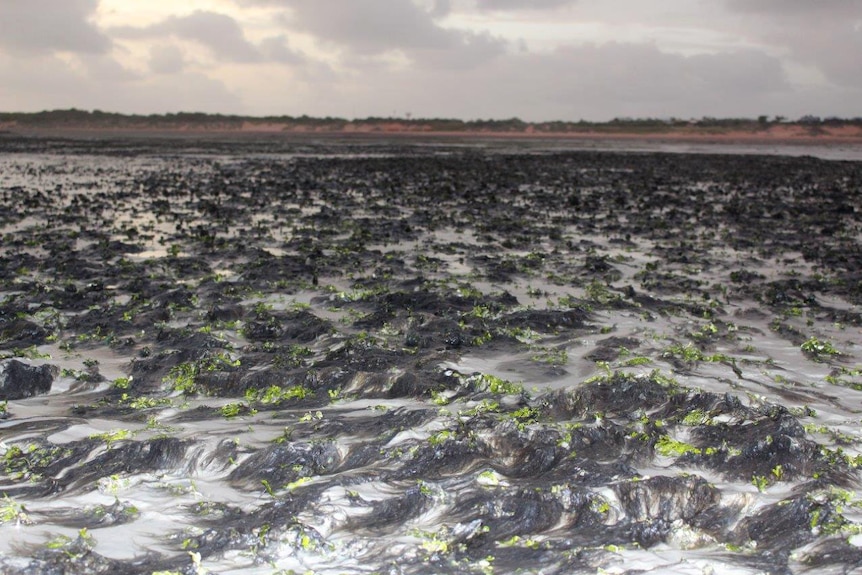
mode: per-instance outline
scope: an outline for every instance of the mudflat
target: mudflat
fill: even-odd
[[[862,165],[851,148],[678,148],[655,153],[649,145],[576,150],[560,142],[389,138],[23,137],[0,137],[0,567],[10,573],[380,573],[627,573],[778,573],[851,570],[862,565],[862,497],[859,493],[862,397]]]

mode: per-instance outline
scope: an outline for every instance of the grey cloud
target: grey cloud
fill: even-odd
[[[253,113],[288,113],[320,115],[388,115],[398,111],[420,116],[478,118],[519,116],[529,120],[660,116],[669,117],[785,115],[792,118],[803,114],[859,116],[857,101],[862,101],[862,0],[718,0],[703,12],[707,0],[696,3],[679,27],[698,32],[726,33],[735,44],[762,47],[743,51],[721,50],[722,38],[707,46],[713,53],[686,57],[647,43],[614,43],[570,46],[551,52],[517,51],[517,44],[480,31],[450,28],[445,16],[465,12],[476,22],[494,17],[547,20],[547,16],[525,12],[557,9],[573,20],[615,22],[609,13],[632,4],[622,0],[602,4],[571,0],[232,0],[239,6],[255,6],[255,17],[268,14],[277,30],[267,39],[251,43],[243,31],[242,19],[207,11],[172,17],[150,26],[99,30],[90,21],[99,0],[0,0],[0,109],[75,107],[147,112],[195,110],[241,113],[247,104]],[[236,93],[217,80],[189,70],[183,51],[188,40],[206,47],[221,62],[257,63],[270,62],[288,66],[232,66],[228,82]],[[140,39],[149,51],[149,73],[137,76],[108,56],[112,44],[106,33],[117,39]],[[293,50],[287,34],[304,32],[332,50],[320,61]],[[789,85],[785,70],[798,65],[814,67],[829,81],[815,86]],[[626,16],[648,27],[667,23],[660,14],[647,22],[640,4]],[[60,50],[75,53],[78,66],[71,67],[53,53]],[[406,58],[410,66],[393,65],[393,54]],[[657,3],[669,10],[684,0]]]
[[[682,74],[691,82],[699,84],[705,89],[715,93],[722,93],[726,98],[728,94],[746,95],[770,93],[790,89],[780,61],[756,50],[745,50],[730,53],[694,55],[683,59]]]
[[[746,13],[763,13],[779,15],[796,15],[801,14],[816,15],[822,18],[830,15],[859,14],[862,7],[858,0],[727,0],[727,5],[733,10]]]
[[[792,59],[817,68],[828,80],[837,85],[862,87],[862,3],[858,0],[820,0],[816,1],[796,0],[727,0],[727,7],[745,18],[738,26],[749,36],[767,44],[787,50],[792,54]]]
[[[291,0],[292,10],[284,15],[284,21],[287,26],[307,32],[322,41],[349,50],[349,57],[357,64],[363,58],[372,58],[391,52],[399,52],[407,56],[416,66],[438,68],[463,68],[479,66],[504,53],[508,45],[506,41],[486,34],[447,28],[437,23],[436,18],[452,9],[448,1],[428,3],[426,9],[409,0],[330,0],[324,3],[317,0]]]
[[[242,111],[242,101],[221,83],[200,74],[183,74],[178,81],[176,76],[143,77],[129,73],[105,57],[82,57],[82,68],[72,70],[64,60],[50,56],[38,58],[38,66],[20,59],[0,57],[0,86],[15,84],[15,93],[8,93],[0,89],[0,109],[27,111],[70,108],[97,109],[130,113],[153,113],[195,110],[207,112]]]
[[[749,100],[782,90],[788,87],[779,61],[757,52],[741,52],[687,57],[662,51],[650,44],[610,44],[573,47],[559,51],[549,58],[533,57],[526,59],[532,64],[523,71],[536,70],[533,82],[544,86],[546,97],[574,101],[594,101],[593,106],[599,105],[618,110],[620,115],[645,116],[680,114],[687,108],[692,115],[719,115],[718,108],[725,107],[724,114],[729,114],[731,105],[747,104]]]
[[[847,22],[845,25],[837,25],[831,28],[821,27],[811,30],[800,38],[787,38],[788,43],[792,45],[796,57],[805,62],[814,63],[831,82],[840,85],[862,87],[862,29],[857,29]]]
[[[499,11],[538,10],[543,10],[559,8],[563,6],[574,4],[578,0],[477,0],[477,8],[484,11]]]
[[[114,87],[117,92],[110,101],[122,101],[126,111],[137,113],[154,113],[189,111],[196,111],[210,113],[223,113],[228,110],[241,114],[245,112],[242,99],[231,91],[221,82],[199,73],[185,73],[180,76],[164,76],[139,83]]]
[[[286,64],[297,65],[304,64],[306,60],[305,56],[301,53],[291,50],[284,35],[264,39],[260,44],[260,51],[267,60]]]
[[[157,74],[174,74],[182,71],[185,65],[184,55],[181,49],[173,45],[155,45],[150,50],[150,55],[149,66],[151,71]]]
[[[380,69],[356,79],[343,78],[327,99],[320,94],[304,103],[316,113],[335,113],[339,110],[359,109],[369,114],[390,115],[393,110],[408,111],[416,117],[496,118],[518,116],[527,120],[580,119],[607,120],[617,116],[650,117],[752,116],[783,113],[778,104],[790,90],[779,61],[759,52],[743,52],[690,57],[663,52],[651,44],[611,44],[572,46],[550,53],[528,53],[510,54],[474,70],[411,70],[399,73]]]
[[[464,33],[456,39],[457,44],[448,50],[418,50],[412,53],[417,65],[425,69],[437,69],[466,70],[475,69],[495,59],[505,52],[508,44],[504,41],[487,34]]]
[[[141,79],[141,76],[135,72],[126,68],[115,59],[108,55],[97,54],[95,55],[84,55],[79,58],[85,69],[87,78],[94,83],[108,82],[106,83],[116,83],[129,82]]]
[[[434,0],[433,7],[430,13],[434,18],[445,17],[452,11],[452,7],[451,0]]]
[[[367,54],[375,54],[397,49],[439,49],[451,46],[456,39],[451,32],[435,24],[430,13],[421,9],[410,0],[331,0],[327,2],[316,0],[294,0],[291,4],[293,8],[293,22],[299,27],[324,40],[347,46]]]
[[[197,11],[187,16],[179,17],[174,16],[155,24],[140,28],[127,26],[113,29],[113,33],[120,37],[135,39],[172,36],[197,42],[207,47],[219,60],[245,63],[261,61],[262,56],[256,47],[246,39],[242,29],[234,19],[226,15],[207,11]]]
[[[19,54],[47,54],[57,51],[66,51],[76,53],[106,53],[111,47],[111,41],[95,26],[89,20],[98,7],[99,0],[64,0],[60,2],[53,0],[1,0],[0,5],[0,48]]]
[[[294,1],[295,0],[233,0],[236,5],[243,6],[270,6],[278,8],[290,8]]]

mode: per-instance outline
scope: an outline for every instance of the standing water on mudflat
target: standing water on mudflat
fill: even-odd
[[[120,141],[73,142],[4,139],[0,149],[0,573],[543,573],[844,573],[862,568],[862,216],[862,162],[771,156],[497,149],[463,146]]]

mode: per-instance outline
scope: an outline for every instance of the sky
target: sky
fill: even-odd
[[[804,115],[862,117],[862,0],[0,0],[0,110],[21,112],[72,108],[142,114],[187,111],[247,115],[491,119],[520,118],[527,121],[606,121],[615,118],[674,118],[783,116],[793,120]]]

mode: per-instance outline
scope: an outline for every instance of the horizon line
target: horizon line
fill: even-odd
[[[655,123],[669,125],[714,124],[735,123],[778,124],[857,123],[862,123],[862,116],[851,117],[804,115],[794,120],[782,115],[736,116],[720,117],[704,115],[699,118],[684,118],[675,116],[653,117],[616,116],[610,120],[561,120],[523,120],[516,116],[508,117],[467,119],[454,117],[414,117],[410,112],[403,115],[354,117],[328,116],[318,116],[283,114],[254,115],[217,112],[187,111],[144,113],[134,113],[107,111],[96,109],[89,110],[72,107],[27,112],[15,111],[0,111],[0,122],[17,119],[36,118],[48,116],[75,116],[81,119],[85,116],[91,118],[107,117],[137,119],[167,119],[204,120],[213,119],[233,121],[302,121],[355,123],[368,122],[399,122],[403,123],[446,122],[465,124],[518,124],[524,126],[557,125],[593,125]]]

